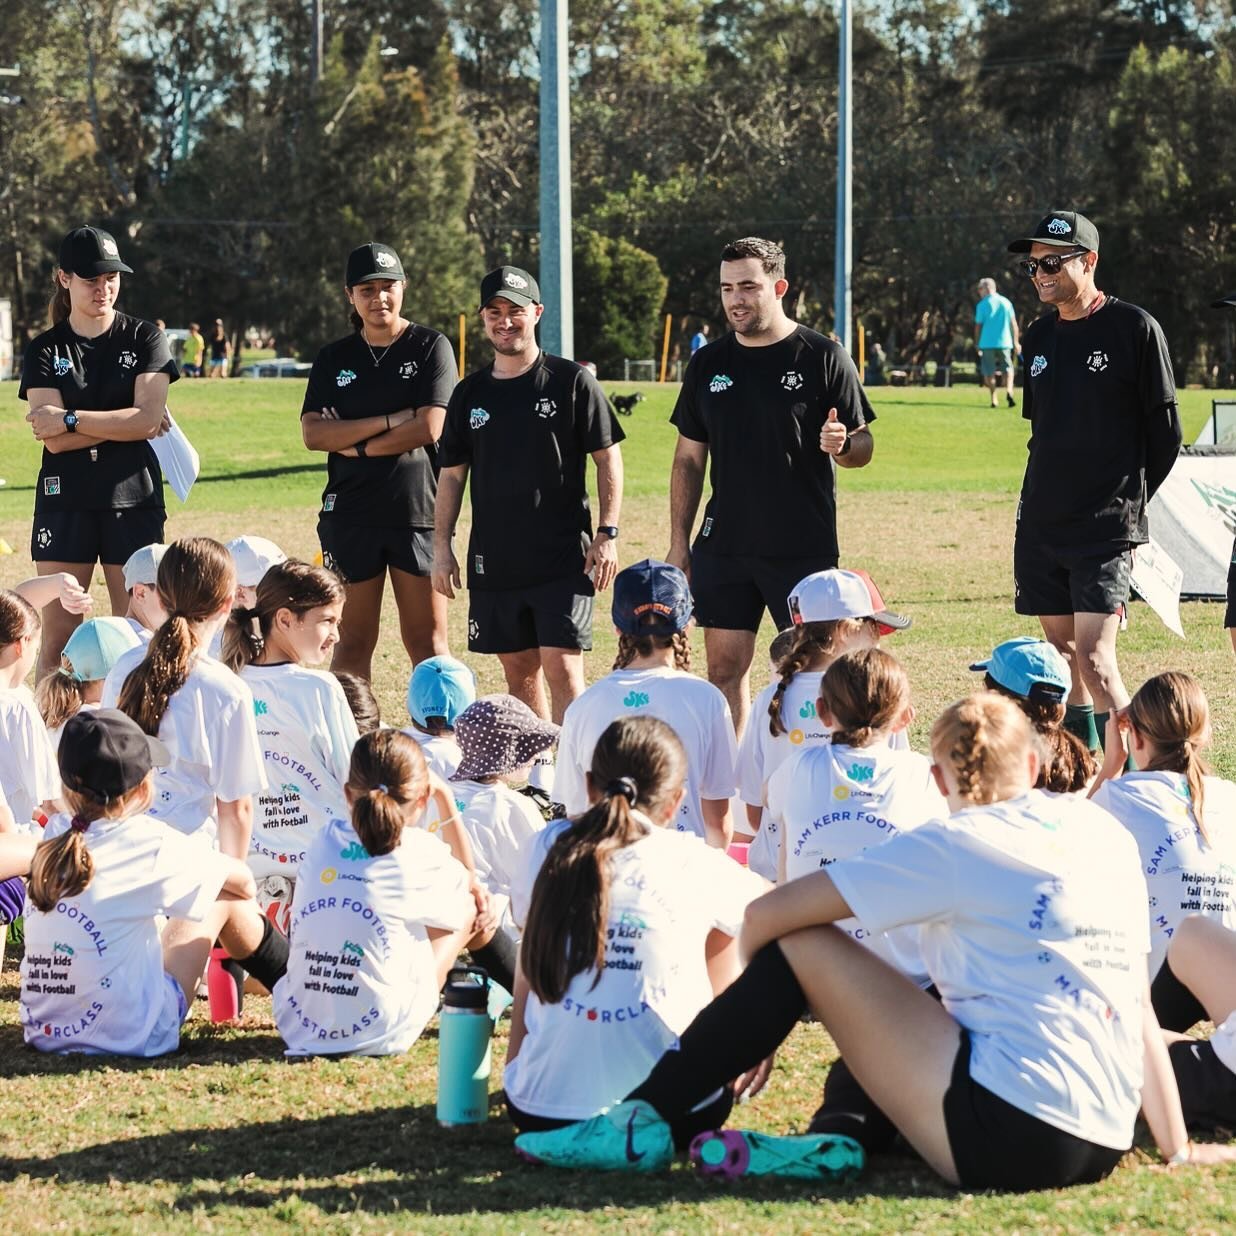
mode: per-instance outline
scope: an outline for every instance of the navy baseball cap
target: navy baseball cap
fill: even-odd
[[[502,297],[517,305],[524,306],[541,303],[541,296],[537,282],[529,272],[512,266],[502,266],[488,273],[481,282],[480,308],[484,309],[494,298]]]
[[[388,245],[372,242],[358,247],[349,254],[346,265],[345,284],[348,288],[370,280],[406,280],[404,269],[396,251]]]
[[[87,225],[83,225],[67,233],[61,243],[58,258],[59,269],[82,278],[93,278],[102,274],[118,272],[133,273],[132,268],[121,260],[117,243],[111,234],[101,229]]]
[[[1081,248],[1097,253],[1099,249],[1099,236],[1097,228],[1086,216],[1073,211],[1053,211],[1041,219],[1031,236],[1016,239],[1008,244],[1008,253],[1028,253],[1034,243],[1061,248]]]
[[[694,605],[687,578],[681,570],[663,561],[646,559],[619,572],[615,579],[611,612],[615,627],[624,635],[671,635],[685,630],[693,615]]]
[[[438,655],[419,661],[410,678],[407,694],[407,709],[410,716],[417,724],[424,725],[429,717],[441,717],[447,726],[453,728],[457,717],[477,699],[475,676],[467,664],[447,655]]]
[[[1052,644],[1033,637],[1018,637],[1003,642],[996,647],[988,659],[971,665],[972,671],[984,671],[1001,687],[1019,697],[1062,701],[1070,688],[1071,677],[1067,662]]]

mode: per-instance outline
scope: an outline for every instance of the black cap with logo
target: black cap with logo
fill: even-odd
[[[349,287],[372,280],[389,280],[406,281],[406,275],[398,255],[392,247],[375,241],[355,248],[349,255],[346,266],[345,285]]]
[[[58,751],[58,764],[63,784],[72,790],[104,802],[113,801],[142,782],[152,768],[167,766],[171,761],[170,752],[161,741],[148,735],[128,716],[116,709],[79,710],[64,726]]]
[[[59,248],[58,263],[61,270],[82,278],[93,278],[103,274],[118,272],[133,273],[132,268],[121,260],[117,243],[111,234],[101,229],[87,225],[83,225],[67,233]]]
[[[1040,220],[1032,236],[1016,239],[1008,244],[1008,253],[1028,253],[1034,244],[1065,248],[1080,248],[1095,252],[1099,251],[1099,234],[1094,224],[1082,214],[1071,211],[1054,211]]]
[[[511,266],[502,266],[488,273],[481,282],[480,309],[484,307],[497,297],[502,297],[517,305],[525,306],[541,303],[538,284],[531,274],[519,268]]]
[[[1236,290],[1212,302],[1211,307],[1216,309],[1229,308],[1236,309]]]

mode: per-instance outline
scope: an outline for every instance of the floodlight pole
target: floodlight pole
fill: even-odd
[[[574,358],[569,76],[568,71],[568,0],[540,0],[541,39],[540,56],[540,287],[545,307],[540,326],[542,347],[549,353]]]
[[[852,120],[851,97],[852,71],[851,38],[851,0],[840,0],[839,35],[838,139],[836,203],[835,278],[835,306],[834,331],[848,351],[851,344],[852,291]]]

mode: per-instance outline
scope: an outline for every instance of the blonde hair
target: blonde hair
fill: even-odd
[[[878,634],[878,625],[873,618],[844,618],[833,620],[805,623],[793,628],[795,635],[793,642],[778,667],[780,679],[768,706],[770,735],[776,737],[787,732],[782,716],[784,694],[793,678],[809,666],[823,659],[831,659],[868,625]]]
[[[971,805],[986,805],[1015,797],[1029,787],[1026,783],[1026,754],[1035,747],[1035,739],[1027,718],[1011,700],[995,693],[984,691],[959,700],[944,711],[932,727],[930,745],[934,763],[952,770],[960,796]]]
[[[51,730],[58,729],[79,712],[84,702],[84,683],[74,677],[63,658],[62,664],[38,682],[35,691],[35,701],[45,726]]]
[[[1209,704],[1197,678],[1183,671],[1169,671],[1148,679],[1131,699],[1127,713],[1130,723],[1154,748],[1155,754],[1142,771],[1168,771],[1184,774],[1189,791],[1190,805],[1198,831],[1206,842],[1210,840],[1204,824],[1204,776],[1210,771],[1198,753],[1210,741]]]
[[[870,648],[844,654],[832,663],[822,678],[818,703],[835,719],[830,736],[832,743],[858,747],[868,746],[877,735],[889,728],[911,703],[909,681],[904,669],[892,655],[877,648]]]
[[[651,633],[637,635],[619,634],[618,647],[613,669],[618,670],[628,667],[637,657],[644,658],[651,656],[654,652],[673,648],[674,669],[683,672],[690,672],[691,664],[690,640],[686,632],[681,631],[668,635]]]

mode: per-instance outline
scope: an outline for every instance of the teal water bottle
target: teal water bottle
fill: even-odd
[[[449,972],[443,992],[444,1004],[440,1015],[437,1120],[444,1128],[484,1122],[488,1114],[488,1093],[491,1064],[490,1043],[493,1025],[488,1013],[489,980],[486,971],[479,966],[456,966]]]

